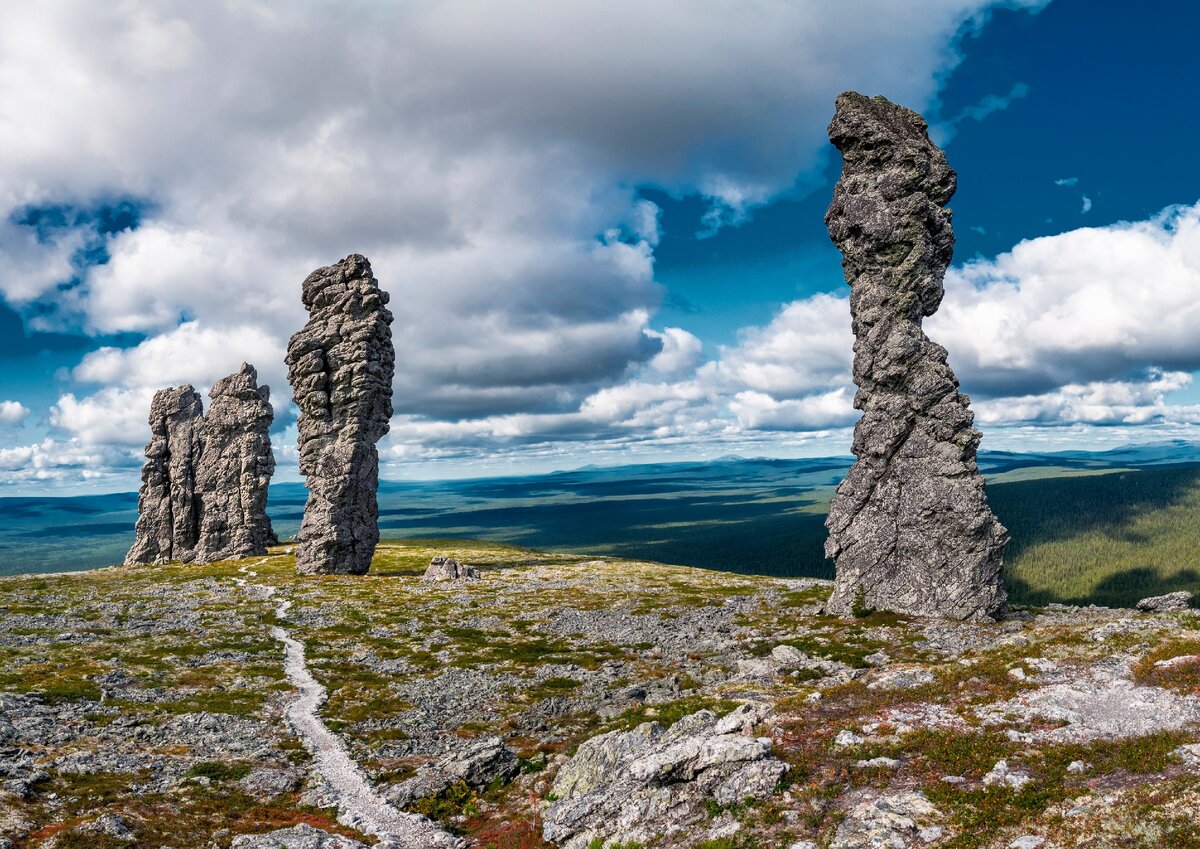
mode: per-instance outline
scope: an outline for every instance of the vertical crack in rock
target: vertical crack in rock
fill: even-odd
[[[203,514],[194,561],[199,563],[266,554],[267,546],[278,543],[266,512],[268,488],[275,466],[268,430],[273,420],[269,386],[257,386],[257,372],[251,364],[243,363],[238,371],[216,382],[209,393],[211,401],[205,420],[206,439],[197,477],[198,486],[202,496]]]
[[[355,254],[334,265],[316,270],[303,282],[302,300],[311,317],[303,330],[291,337],[286,359],[295,402],[300,410],[298,424],[301,473],[306,476],[309,492],[296,549],[298,573],[319,573],[366,574],[378,540],[378,454],[375,444],[388,430],[392,412],[391,395],[394,361],[387,293],[381,290],[365,257]]]
[[[832,239],[842,254],[855,335],[853,375],[858,388],[854,405],[864,413],[855,428],[853,450],[858,460],[838,488],[829,510],[826,555],[836,560],[836,585],[827,609],[845,616],[858,605],[916,615],[980,620],[1003,611],[1007,599],[1000,576],[1007,533],[988,506],[975,458],[981,434],[972,427],[974,418],[947,362],[947,351],[924,335],[921,319],[936,312],[943,295],[943,275],[951,259],[954,245],[950,210],[945,208],[956,188],[956,176],[942,152],[930,140],[922,117],[881,97],[871,98],[852,92],[840,95],[828,135],[843,157],[843,169],[825,220]]]
[[[197,486],[197,472],[204,444],[204,424],[201,398],[190,384],[158,391],[152,401],[149,417],[151,438],[145,449],[146,462],[143,466],[135,541],[125,558],[125,564],[156,564],[176,560],[190,560],[198,541],[202,514],[200,495]]]

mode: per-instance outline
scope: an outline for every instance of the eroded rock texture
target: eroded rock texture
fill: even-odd
[[[863,414],[854,432],[853,451],[858,459],[838,489],[830,508],[826,554],[836,560],[836,587],[827,609],[848,615],[857,604],[914,615],[974,619],[993,616],[1005,607],[1006,597],[1000,575],[1007,534],[989,508],[975,458],[980,434],[974,429],[969,404],[947,362],[947,351],[923,334],[922,319],[936,312],[943,295],[943,276],[954,248],[950,211],[945,208],[957,185],[943,152],[929,140],[926,123],[918,114],[883,99],[847,92],[839,97],[828,135],[843,157],[843,170],[825,219],[832,239],[842,253],[855,335],[853,376],[858,388],[854,404]]]
[[[210,391],[210,407],[205,419],[205,443],[197,476],[198,486],[202,496],[203,514],[194,560],[201,563],[257,555],[267,555],[267,546],[278,543],[266,512],[268,488],[275,466],[268,430],[273,419],[269,386],[257,386],[257,372],[253,366],[243,363],[238,371],[216,382]]]
[[[296,549],[298,572],[366,574],[378,540],[378,456],[375,443],[387,433],[392,412],[391,395],[394,361],[387,293],[381,290],[365,257],[353,254],[337,264],[314,271],[303,283],[302,300],[311,317],[304,329],[291,338],[286,359],[295,402],[299,407],[300,470],[307,478],[309,493]]]
[[[204,444],[204,424],[201,398],[190,384],[158,391],[152,401],[149,419],[151,438],[145,449],[146,461],[143,466],[135,541],[125,558],[125,564],[148,564],[191,559],[199,538],[202,511],[200,495],[197,486],[197,472]]]

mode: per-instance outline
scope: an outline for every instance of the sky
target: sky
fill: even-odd
[[[822,220],[840,164],[824,133],[841,90],[880,94],[922,112],[960,178],[952,205],[958,242],[941,309],[925,322],[928,335],[946,347],[989,448],[1030,452],[1200,438],[1200,167],[1192,151],[1200,130],[1191,42],[1200,11],[1176,2],[1111,3],[1104,0],[711,0],[324,2],[46,0],[5,11],[0,53],[0,495],[135,489],[153,391],[187,382],[203,391],[248,360],[273,389],[278,480],[297,480],[295,416],[282,359],[289,336],[305,323],[299,284],[312,269],[364,252],[391,299],[397,364],[391,432],[379,445],[385,479],[530,473],[590,465],[745,456],[845,456],[854,420],[848,290]]]

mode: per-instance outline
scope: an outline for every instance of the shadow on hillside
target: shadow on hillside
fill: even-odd
[[[1023,605],[1042,606],[1052,603],[1079,605],[1093,604],[1107,607],[1132,608],[1139,599],[1182,590],[1195,592],[1200,576],[1195,570],[1187,569],[1165,576],[1159,569],[1148,567],[1138,567],[1112,573],[1097,584],[1093,591],[1084,596],[1070,596],[1043,590],[1033,590],[1027,582],[1013,576],[1006,578],[1012,600]]]
[[[1001,484],[988,487],[988,497],[994,511],[1009,531],[1011,539],[1007,551],[1007,558],[1015,558],[1028,548],[1046,542],[1068,539],[1096,529],[1113,538],[1133,543],[1146,542],[1146,538],[1127,526],[1137,514],[1166,508],[1179,503],[1200,483],[1200,466],[1190,465],[1119,472],[1105,475],[1053,478]]]

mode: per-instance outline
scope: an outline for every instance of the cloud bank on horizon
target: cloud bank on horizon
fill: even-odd
[[[961,40],[1000,7],[1038,14],[1044,0],[860,0],[854,3],[511,3],[447,0],[431,4],[95,3],[53,0],[6,13],[0,48],[0,294],[33,339],[68,336],[87,339],[69,361],[47,369],[44,393],[0,387],[0,483],[132,481],[148,431],[144,418],[154,389],[186,382],[205,388],[247,359],[273,388],[284,467],[294,436],[282,361],[287,338],[305,322],[298,287],[309,270],[363,252],[392,298],[397,364],[393,432],[381,446],[386,475],[553,467],[620,458],[788,452],[846,453],[853,422],[849,312],[844,293],[817,292],[781,304],[771,322],[741,328],[723,345],[655,320],[667,292],[654,276],[662,210],[641,192],[704,198],[706,232],[750,224],[757,208],[820,187],[831,156],[824,130],[839,90],[879,92],[920,110],[936,106],[941,84],[962,59]],[[1200,421],[1200,405],[1173,402],[1199,366],[1200,211],[1200,205],[1169,208],[1149,218],[1017,242],[1009,252],[956,265],[928,333],[947,347],[983,426],[1016,434],[1053,425],[1189,426]],[[986,121],[1028,92],[1020,83],[937,125],[947,139],[963,120]]]

